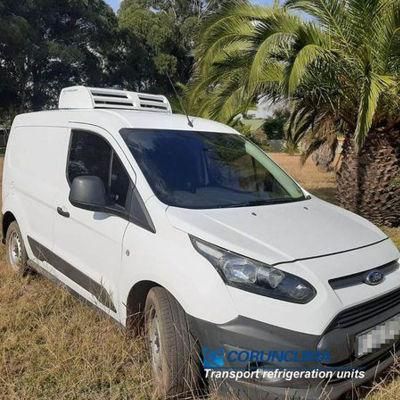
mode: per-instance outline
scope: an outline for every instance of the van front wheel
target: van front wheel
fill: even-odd
[[[18,225],[16,221],[13,221],[9,226],[7,230],[6,237],[6,257],[7,263],[13,270],[19,274],[24,275],[29,269],[27,264],[28,258],[27,254],[20,230]]]
[[[171,294],[160,286],[151,289],[147,297],[145,311],[145,322],[147,343],[149,348],[155,386],[158,395],[163,398],[173,399],[185,398],[189,395],[197,394],[201,386],[201,366],[199,345],[190,332],[186,315],[183,309]]]

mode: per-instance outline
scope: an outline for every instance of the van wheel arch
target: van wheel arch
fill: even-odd
[[[151,289],[147,297],[145,312],[145,336],[152,366],[155,391],[162,398],[180,399],[193,398],[204,393],[205,385],[200,344],[191,331],[188,317],[182,307],[172,294],[162,287],[156,287]]]
[[[155,282],[151,281],[140,281],[133,286],[130,290],[128,297],[126,306],[127,310],[126,325],[129,333],[134,336],[138,336],[142,334],[144,330],[144,313],[146,301],[148,294],[152,288],[161,286]]]
[[[12,212],[8,211],[3,215],[2,222],[2,237],[3,245],[5,242],[6,235],[9,227],[12,222],[16,221],[16,219]]]

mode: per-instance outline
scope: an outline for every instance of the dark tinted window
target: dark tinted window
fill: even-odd
[[[186,208],[211,208],[269,204],[281,202],[295,201],[305,199],[301,188],[259,148],[239,135],[222,133],[163,130],[147,130],[123,129],[121,134],[142,170],[157,197],[166,204]]]
[[[90,175],[98,176],[102,179],[110,199],[114,204],[125,208],[130,182],[129,176],[120,160],[113,150],[108,142],[100,136],[96,134],[84,131],[73,131],[72,136],[68,166],[68,179],[71,184],[73,179],[79,176]]]
[[[120,206],[125,207],[126,202],[127,198],[127,194],[129,189],[130,181],[129,177],[122,163],[118,157],[115,153],[113,153],[112,160],[112,165],[110,185],[110,194],[113,198],[114,202]]]
[[[79,176],[90,175],[98,176],[102,179],[105,186],[107,189],[109,182],[109,172],[112,150],[110,145],[101,136],[91,133],[83,131],[74,131],[72,135],[68,165],[68,174],[69,182],[72,183],[74,179]]]

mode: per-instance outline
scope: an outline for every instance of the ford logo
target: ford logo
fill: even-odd
[[[384,280],[385,276],[381,271],[375,270],[368,273],[364,281],[367,284],[373,286],[380,284]]]

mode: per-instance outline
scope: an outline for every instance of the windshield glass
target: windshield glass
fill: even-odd
[[[235,207],[270,204],[304,200],[304,195],[300,187],[259,148],[239,135],[223,133],[166,130],[122,129],[121,134],[132,154],[142,170],[156,196],[165,204],[178,207],[195,209],[202,208],[212,208]]]

